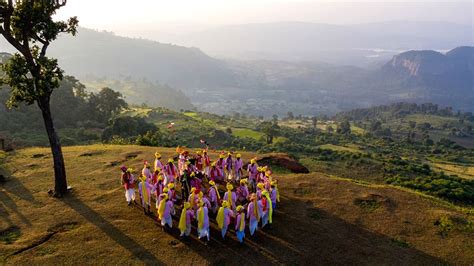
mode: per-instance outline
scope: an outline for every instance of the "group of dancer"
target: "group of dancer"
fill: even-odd
[[[217,161],[211,161],[207,149],[197,151],[194,155],[187,150],[177,147],[177,157],[171,158],[164,164],[160,153],[155,153],[155,160],[153,166],[146,160],[140,173],[136,177],[132,168],[121,166],[121,182],[125,189],[125,197],[128,205],[135,203],[135,189],[138,190],[139,199],[146,215],[151,213],[152,198],[154,198],[158,219],[164,231],[169,231],[173,226],[172,217],[176,215],[176,207],[181,206],[178,227],[183,238],[189,237],[192,230],[192,224],[197,220],[197,230],[198,238],[206,241],[210,241],[210,218],[215,218],[223,240],[233,223],[237,239],[243,244],[245,233],[248,224],[250,235],[254,235],[260,224],[260,228],[271,226],[273,213],[279,201],[279,195],[277,181],[272,176],[271,170],[266,166],[259,166],[255,158],[250,160],[245,168],[240,154],[236,154],[234,160],[232,152],[221,152]],[[219,190],[219,186],[225,187],[224,194]],[[176,192],[180,189],[180,195]]]

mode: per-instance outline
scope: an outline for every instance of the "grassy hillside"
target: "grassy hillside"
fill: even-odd
[[[152,160],[154,151],[160,151],[166,158],[174,154],[174,148],[159,148],[136,146],[91,145],[85,146],[64,147],[64,152],[72,193],[64,199],[51,199],[46,192],[53,184],[52,176],[51,157],[47,148],[28,148],[9,153],[3,161],[10,174],[6,183],[0,184],[0,259],[7,264],[83,264],[92,262],[100,264],[141,264],[146,263],[183,264],[304,264],[442,264],[446,263],[467,264],[474,262],[474,238],[472,210],[456,207],[431,197],[385,185],[372,185],[317,173],[302,175],[294,174],[279,176],[282,201],[274,215],[274,223],[271,229],[259,231],[256,238],[247,238],[245,245],[239,245],[233,233],[225,242],[220,239],[214,221],[211,226],[211,243],[207,247],[196,239],[195,227],[190,241],[180,241],[177,229],[168,234],[161,231],[154,217],[144,216],[139,207],[127,207],[119,180],[118,166],[124,164],[138,169],[144,159]],[[255,154],[243,152],[244,161],[250,159]],[[173,222],[177,225],[176,217]]]
[[[188,109],[192,108],[193,106],[189,98],[180,91],[172,87],[151,82],[144,79],[140,80],[122,79],[112,80],[114,79],[96,78],[89,77],[83,79],[83,83],[89,90],[94,91],[100,90],[101,88],[108,87],[120,92],[129,104],[133,104],[138,105],[145,104],[149,106],[159,106],[171,109],[173,110]]]

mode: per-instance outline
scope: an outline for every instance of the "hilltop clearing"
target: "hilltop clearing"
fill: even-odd
[[[101,264],[137,263],[190,264],[312,264],[316,263],[333,264],[440,264],[449,263],[469,265],[474,259],[474,239],[472,211],[451,205],[435,198],[385,185],[372,185],[326,175],[321,173],[278,175],[282,199],[274,216],[274,223],[271,229],[259,231],[256,238],[247,238],[245,244],[239,246],[233,231],[226,241],[220,240],[214,220],[211,225],[211,241],[208,247],[196,239],[195,227],[189,241],[181,241],[176,227],[171,234],[162,232],[156,221],[155,210],[153,217],[145,216],[139,207],[127,207],[119,180],[118,168],[122,163],[137,169],[146,160],[151,160],[155,151],[161,152],[164,158],[175,154],[174,149],[137,146],[93,145],[85,146],[64,147],[64,152],[72,193],[61,200],[49,197],[47,193],[52,183],[51,159],[47,148],[28,148],[9,153],[2,160],[7,171],[7,182],[0,184],[0,257],[6,264],[83,264],[91,261]],[[245,161],[256,155],[244,151],[241,155]],[[175,227],[178,219],[173,220]]]

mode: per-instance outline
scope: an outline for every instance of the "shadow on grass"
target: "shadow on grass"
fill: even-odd
[[[11,221],[8,217],[9,215],[8,210],[10,210],[14,213],[20,218],[21,222],[31,227],[31,224],[27,218],[20,212],[17,204],[13,198],[8,194],[14,195],[22,200],[28,201],[30,203],[36,205],[40,205],[40,203],[36,201],[30,190],[29,190],[16,178],[12,176],[7,175],[6,182],[0,184],[0,205],[2,208],[0,217],[2,217],[9,225],[13,225]],[[7,215],[3,215],[4,212]]]
[[[68,195],[63,201],[70,207],[82,216],[88,221],[97,227],[109,237],[115,241],[118,244],[130,252],[144,263],[148,265],[164,265],[160,260],[144,247],[125,234],[120,230],[112,224],[106,220],[98,213],[85,204],[79,199],[73,195]]]
[[[179,237],[179,231],[176,227],[178,222],[179,209],[173,223],[173,229],[167,234],[175,238],[174,245],[178,245],[181,243],[207,260],[210,265],[261,265],[278,264],[301,265],[328,264],[381,264],[392,265],[415,264],[443,265],[447,262],[407,245],[401,246],[393,239],[385,235],[373,232],[354,224],[348,222],[332,214],[320,209],[310,207],[307,202],[296,199],[283,199],[274,215],[272,228],[261,229],[251,238],[247,226],[245,243],[241,244],[237,241],[234,230],[230,229],[223,241],[214,219],[211,219],[211,240],[207,247],[197,236],[196,224],[193,224],[192,234],[190,238],[183,240]],[[155,215],[142,217],[151,220],[160,228]]]

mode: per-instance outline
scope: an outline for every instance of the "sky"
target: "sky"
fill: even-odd
[[[337,24],[350,24],[396,20],[425,21],[444,21],[462,24],[473,24],[474,1],[457,2],[451,1],[441,1],[435,2],[423,0],[407,1],[347,1],[338,0],[329,2],[320,0],[175,0],[68,0],[67,5],[59,12],[57,17],[62,19],[71,16],[78,16],[81,26],[95,29],[112,31],[126,35],[132,35],[145,31],[186,31],[221,25],[230,24],[262,23],[280,21],[298,21]]]

